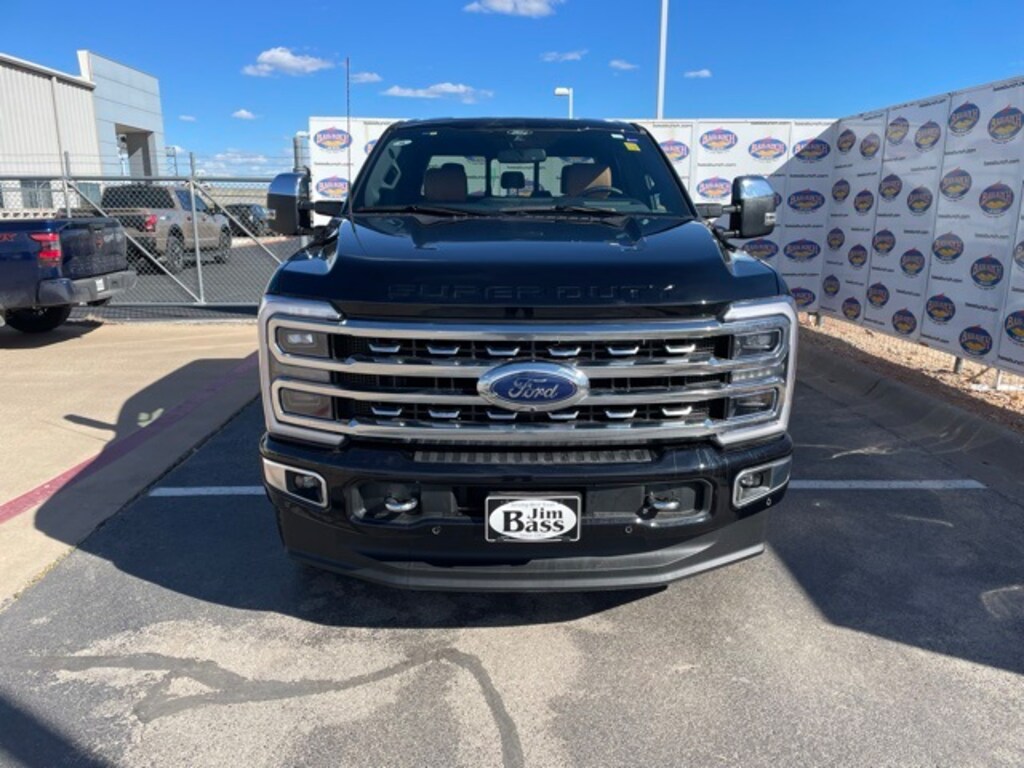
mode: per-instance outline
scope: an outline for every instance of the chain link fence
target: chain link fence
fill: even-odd
[[[128,241],[129,261],[140,277],[135,288],[115,298],[112,305],[221,306],[256,306],[275,268],[299,248],[300,239],[280,237],[270,232],[265,205],[270,178],[196,175],[149,177],[96,176],[69,174],[23,174],[0,176],[0,220],[63,217],[110,216],[122,222]]]

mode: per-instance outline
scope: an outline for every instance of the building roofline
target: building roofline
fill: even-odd
[[[0,63],[39,74],[49,77],[54,77],[66,83],[91,90],[95,89],[95,84],[84,78],[57,70],[4,53],[0,52]]]
[[[138,73],[159,81],[158,77],[146,71],[134,66],[126,64],[122,62],[87,49],[77,49],[76,52],[79,58],[80,64],[82,61],[82,55],[95,56],[123,68],[132,70]]]

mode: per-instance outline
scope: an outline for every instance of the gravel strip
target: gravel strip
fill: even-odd
[[[960,374],[953,371],[954,358],[949,354],[873,331],[867,328],[824,317],[820,327],[814,327],[812,318],[801,315],[801,343],[813,345],[869,367],[884,375],[1024,434],[1024,377],[1003,372],[1002,387],[1023,388],[1018,391],[994,389],[995,369],[965,360]]]

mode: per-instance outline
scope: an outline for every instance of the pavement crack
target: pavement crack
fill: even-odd
[[[492,716],[498,729],[501,741],[503,764],[506,768],[525,765],[521,742],[515,722],[508,712],[503,699],[483,664],[477,656],[463,652],[453,648],[448,648],[439,653],[440,657],[470,673],[476,680],[491,711]]]
[[[503,765],[507,768],[518,768],[524,765],[523,750],[517,727],[491,677],[479,657],[451,648],[444,648],[419,654],[375,671],[341,680],[323,679],[285,680],[254,680],[228,670],[211,660],[177,657],[154,653],[123,655],[85,655],[40,657],[32,660],[32,666],[49,671],[83,672],[91,669],[112,668],[146,672],[163,672],[161,679],[150,687],[132,709],[133,713],[143,724],[199,707],[255,703],[345,691],[383,681],[429,663],[446,662],[468,672],[477,682],[499,733]],[[210,689],[201,693],[177,695],[172,692],[173,684],[179,679],[190,679]]]

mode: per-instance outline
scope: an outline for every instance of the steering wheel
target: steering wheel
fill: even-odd
[[[621,197],[625,197],[625,193],[619,188],[609,185],[595,185],[585,188],[582,192],[578,193],[580,197],[589,197],[597,193],[615,194]]]

